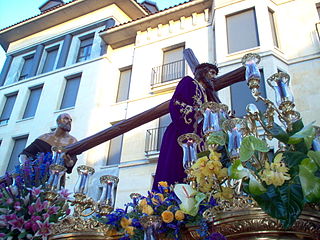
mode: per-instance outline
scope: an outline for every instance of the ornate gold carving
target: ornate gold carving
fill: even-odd
[[[180,113],[182,113],[183,118],[186,124],[191,124],[192,122],[192,118],[188,118],[187,115],[193,111],[193,107],[189,105],[186,104],[186,103],[178,101],[177,99],[174,104],[177,105],[181,106]]]
[[[70,216],[66,218],[51,226],[51,229],[52,235],[56,235],[61,234],[79,232],[95,232],[105,234],[109,231],[109,229],[106,225],[99,222],[91,218],[87,219],[84,219],[80,217],[78,217]]]
[[[78,173],[83,172],[88,172],[88,174],[92,174],[91,175],[95,173],[95,172],[94,168],[84,165],[81,165],[77,167],[77,169]]]
[[[228,106],[224,104],[213,102],[206,102],[202,104],[201,107],[202,112],[204,112],[208,107],[211,111],[216,112],[220,112],[221,110],[225,112],[226,114],[228,111]]]
[[[110,181],[116,183],[120,182],[119,181],[119,178],[115,176],[111,175],[105,175],[100,177],[100,181],[103,185],[103,183],[108,183]]]
[[[197,134],[191,133],[187,133],[185,134],[184,134],[180,136],[179,136],[177,140],[180,146],[182,146],[185,141],[192,140],[197,144],[200,144],[201,140],[201,139]]]
[[[213,225],[214,231],[219,232],[225,236],[228,240],[243,239],[315,239],[320,239],[320,212],[307,210],[303,211],[293,226],[289,229],[283,229],[280,221],[272,218],[259,208],[257,207],[251,207],[247,208],[230,210],[211,215],[214,219]],[[286,236],[286,238],[274,238],[280,236]],[[264,237],[262,238],[256,238],[258,237]]]

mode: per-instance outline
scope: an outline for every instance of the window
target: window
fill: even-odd
[[[91,35],[81,38],[80,39],[80,45],[78,55],[76,62],[81,62],[86,60],[89,59],[90,55],[91,55],[91,51],[93,43],[94,36],[93,34],[89,34]]]
[[[121,159],[121,155],[123,139],[123,135],[118,136],[110,140],[109,150],[107,162],[107,165],[112,165],[119,164]]]
[[[24,137],[15,138],[14,141],[14,146],[12,151],[11,154],[8,166],[7,167],[7,172],[12,172],[15,168],[15,166],[19,164],[19,154],[23,151],[25,147],[27,142],[28,136],[22,136]]]
[[[184,61],[183,54],[184,46],[183,46],[175,48],[163,52],[163,58],[162,75],[161,82],[165,82],[181,78],[184,74]]]
[[[128,100],[129,96],[129,94],[131,78],[132,69],[131,68],[127,68],[123,70],[120,70],[120,75],[118,87],[118,91],[117,95],[116,102],[120,102],[123,101]]]
[[[319,18],[320,18],[320,2],[315,4],[317,5],[316,6]]]
[[[259,46],[259,42],[258,31],[256,22],[255,9],[251,9],[241,12],[232,15],[226,16],[227,31],[228,47],[228,53],[231,53],[251,48]]]
[[[20,75],[19,80],[22,80],[27,78],[30,77],[30,72],[32,67],[34,56],[35,55],[30,55],[25,57],[24,56],[24,61],[22,69]]]
[[[46,57],[43,68],[42,69],[42,73],[45,73],[53,70],[55,65],[57,55],[59,48],[59,46],[55,46],[46,50]]]
[[[6,96],[6,101],[0,117],[0,125],[4,125],[8,123],[9,120],[15,103],[17,95],[17,93],[14,93]]]
[[[66,84],[65,88],[64,93],[61,104],[60,109],[66,109],[64,108],[74,107],[76,101],[80,83],[81,76],[79,75],[77,75],[66,79]]]
[[[271,26],[273,40],[274,46],[279,47],[277,35],[275,23],[274,18],[274,13],[270,8],[268,11],[269,14],[269,18]]]
[[[28,101],[24,112],[23,119],[27,118],[34,117],[36,112],[39,101],[41,95],[42,89],[42,85],[40,86],[34,87],[29,89],[30,91],[30,93]]]
[[[261,101],[256,102],[254,98],[252,96],[251,91],[248,87],[245,81],[241,82],[239,82],[235,84],[231,85],[231,98],[232,108],[235,112],[236,117],[241,117],[245,115],[246,113],[246,106],[250,103],[251,103],[255,104],[260,111],[264,111],[267,109],[266,108],[265,104]],[[266,97],[265,82],[263,72],[263,70],[260,70],[261,75],[260,86],[259,90],[261,94],[262,97]]]

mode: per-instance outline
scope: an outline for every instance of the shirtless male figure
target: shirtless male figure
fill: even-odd
[[[45,153],[50,152],[53,146],[58,147],[63,147],[77,142],[77,139],[68,133],[71,131],[71,127],[72,119],[70,115],[66,113],[63,113],[58,116],[56,121],[57,123],[57,128],[52,132],[44,134],[40,136],[33,142],[27,147],[23,150],[19,157],[20,163],[24,163],[28,158],[35,158],[38,153],[41,152]],[[71,173],[72,169],[76,162],[77,158],[74,156],[70,156],[68,154],[64,155],[65,165],[67,168],[67,173]]]

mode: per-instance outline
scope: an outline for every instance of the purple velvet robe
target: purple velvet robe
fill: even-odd
[[[154,190],[158,189],[158,181],[167,181],[169,185],[177,182],[181,183],[186,176],[183,166],[183,151],[177,140],[180,135],[194,132],[195,114],[193,107],[201,105],[206,97],[204,92],[197,81],[188,76],[186,76],[181,80],[177,86],[172,98],[171,97],[169,109],[172,121],[165,131],[162,142],[153,187]],[[198,127],[198,131],[197,134],[199,134],[201,128]]]

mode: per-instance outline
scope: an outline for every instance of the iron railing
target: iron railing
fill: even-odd
[[[162,139],[165,131],[167,127],[166,126],[164,127],[156,128],[147,130],[146,135],[145,152],[147,155],[151,153],[152,152],[159,152],[160,150]]]
[[[180,60],[178,61],[177,61],[165,64],[152,68],[151,84],[153,87],[153,85],[162,83],[182,78],[185,74],[185,60]]]

